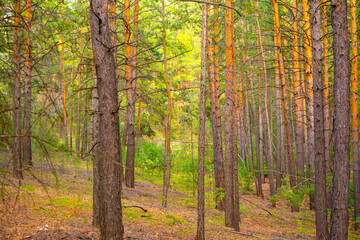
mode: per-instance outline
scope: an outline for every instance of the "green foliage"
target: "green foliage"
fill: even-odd
[[[242,191],[247,192],[251,192],[255,189],[254,188],[252,184],[254,180],[254,178],[252,170],[250,170],[242,166],[240,166],[239,169],[239,178],[240,180],[239,185]]]
[[[160,145],[156,143],[143,141],[145,142],[138,142],[138,147],[136,148],[135,155],[136,153],[135,160],[136,158],[135,163],[139,166],[140,166],[146,170],[148,170],[159,169],[159,170],[163,169],[163,161],[164,153],[163,146]]]
[[[304,199],[304,197],[310,193],[314,191],[313,187],[302,186],[299,188],[291,188],[289,185],[285,184],[280,188],[278,189],[276,194],[270,198],[270,201],[274,203],[280,199],[284,200],[288,206],[298,208],[300,208]],[[286,182],[289,179],[285,179]]]

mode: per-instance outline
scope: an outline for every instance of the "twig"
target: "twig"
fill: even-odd
[[[271,212],[264,208],[260,206],[259,206],[256,204],[250,201],[245,198],[240,196],[240,198],[244,200],[257,207],[267,212],[269,215],[274,216]]]

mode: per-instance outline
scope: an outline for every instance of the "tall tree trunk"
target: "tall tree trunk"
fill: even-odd
[[[77,130],[76,147],[76,151],[78,156],[80,156],[80,147],[81,133],[80,128],[81,130],[81,110],[80,112],[81,106],[81,94],[80,89],[81,91],[81,86],[82,62],[82,58],[81,56],[79,60],[78,71],[78,89],[77,98],[78,102],[77,111]],[[81,50],[82,47],[82,37],[80,37],[80,41],[79,46]],[[81,35],[81,31],[80,29],[80,33]]]
[[[31,137],[31,133],[32,101],[32,87],[31,83],[32,79],[32,66],[31,43],[31,16],[32,0],[26,0],[25,13],[25,26],[26,34],[25,57],[25,61],[24,74],[25,72],[24,81],[24,124],[23,122],[24,130],[25,135],[23,143],[23,164],[28,166],[32,165],[32,156]]]
[[[288,168],[290,177],[290,187],[294,188],[296,185],[295,173],[295,169],[293,155],[291,134],[290,117],[288,106],[288,101],[286,93],[286,87],[285,74],[281,46],[280,24],[279,19],[278,5],[277,0],[272,0],[274,11],[275,40],[275,47],[276,69],[276,73],[279,77],[281,82],[281,90],[283,99],[282,103],[284,114],[285,129],[286,143],[286,155],[288,164]],[[298,211],[298,207],[292,206],[292,211]]]
[[[292,46],[291,50],[292,60],[292,66],[293,88],[294,96],[293,100],[294,104],[294,119],[295,125],[296,157],[296,165],[297,169],[298,183],[302,183],[305,174],[304,169],[305,154],[304,149],[304,128],[302,118],[303,113],[302,104],[302,96],[303,98],[301,87],[300,72],[299,55],[298,38],[297,31],[298,33],[297,6],[297,0],[292,0],[292,24],[291,28],[293,32],[292,37]]]
[[[275,193],[274,173],[273,166],[273,158],[272,139],[272,135],[270,123],[270,119],[268,111],[268,104],[267,81],[267,77],[265,52],[264,52],[262,44],[262,37],[259,22],[257,17],[257,24],[259,43],[258,51],[259,57],[259,69],[261,69],[264,77],[264,85],[261,81],[259,84],[259,92],[261,95],[260,99],[262,99],[262,89],[264,86],[264,108],[265,106],[264,113],[265,117],[264,122],[266,139],[265,144],[266,162],[268,170],[268,174],[270,193],[271,198]],[[276,206],[273,204],[274,208]]]
[[[134,63],[133,57],[131,52],[130,37],[131,33],[130,20],[130,0],[125,0],[125,12],[124,16],[125,32],[125,55],[126,61],[125,70],[126,78],[127,100],[127,115],[126,119],[127,129],[127,139],[128,137],[127,146],[127,154],[126,163],[125,178],[126,186],[131,188],[135,188],[134,174],[135,166],[134,168],[135,154],[135,100],[136,72],[133,65]],[[137,51],[137,48],[133,48],[132,49]]]
[[[235,124],[234,122],[233,145],[233,181],[234,189],[233,194],[234,204],[233,223],[233,227],[235,231],[240,231],[239,222],[240,224],[240,204],[239,199],[240,195],[239,190],[238,164],[238,157],[237,140],[236,142],[237,136],[237,122],[239,121],[238,114],[238,96],[236,84],[236,73],[235,68],[236,64],[235,45],[235,34],[234,27],[235,23],[234,18],[234,11],[231,11],[231,19],[232,25],[231,23],[232,51],[232,69],[233,93],[234,99],[233,97],[234,107],[234,118]],[[233,1],[231,7],[234,7],[234,3]]]
[[[326,0],[322,0],[322,9],[321,7],[322,13],[322,41],[323,47],[322,45],[323,55],[323,86],[324,108],[324,125],[325,135],[324,133],[325,141],[325,150],[326,170],[327,178],[331,176],[332,172],[331,168],[332,148],[330,118],[330,112],[329,89],[329,54],[328,27],[328,23],[327,10],[328,8]],[[327,206],[330,210],[331,206],[331,181],[327,179]]]
[[[21,78],[21,71],[20,48],[20,17],[21,13],[20,4],[20,0],[14,0],[14,115],[13,119],[14,123],[14,133],[13,156],[13,173],[14,177],[19,178],[23,178],[22,168],[21,153],[21,82],[20,84]]]
[[[314,143],[315,157],[316,161],[314,162],[315,180],[315,202],[316,210],[315,214],[316,226],[316,239],[328,239],[327,209],[326,204],[326,172],[325,149],[324,126],[323,96],[322,70],[321,51],[321,31],[320,8],[320,0],[312,0],[311,4],[312,22],[312,29],[311,33],[312,39],[312,49],[313,77],[314,85],[313,89],[314,93],[314,135],[315,139]]]
[[[62,67],[61,75],[61,79],[62,89],[61,87],[62,93],[61,91],[62,96],[61,98],[62,102],[63,114],[62,125],[63,137],[65,141],[65,149],[67,152],[68,148],[68,144],[67,125],[67,120],[66,101],[66,91],[65,72],[65,48],[64,46],[65,44],[63,35],[61,35],[62,40],[61,49],[61,69]]]
[[[305,32],[303,41],[304,45],[305,74],[305,78],[307,110],[307,172],[307,176],[311,185],[313,185],[312,174],[313,176],[314,152],[314,118],[313,97],[313,93],[312,64],[311,41],[310,16],[310,9],[309,5],[308,0],[302,0],[303,15],[303,19],[304,25],[303,27]],[[314,193],[310,192],[309,196],[310,198],[310,209],[314,209]]]
[[[205,191],[204,187],[205,183],[205,169],[204,165],[205,161],[205,137],[206,115],[206,69],[207,53],[206,49],[207,39],[207,10],[208,6],[207,3],[202,3],[202,30],[201,53],[201,68],[200,91],[200,103],[199,110],[200,108],[199,129],[198,156],[198,203],[197,210],[198,214],[197,221],[197,232],[196,239],[205,240]]]
[[[71,98],[70,110],[69,123],[69,146],[70,152],[72,155],[73,147],[73,130],[72,126],[73,122],[73,112],[74,98]],[[73,85],[74,67],[74,60],[72,64],[71,77],[71,85]]]
[[[332,203],[331,216],[330,239],[348,239],[348,224],[349,216],[348,212],[349,202],[350,158],[350,103],[350,73],[349,50],[349,44],[347,28],[347,0],[331,0],[332,12],[331,19],[333,30],[333,45],[334,67],[334,144],[333,167],[333,184]]]
[[[167,106],[166,129],[166,137],[165,135],[166,141],[166,159],[164,159],[164,161],[166,160],[166,172],[165,183],[164,181],[163,192],[164,198],[162,203],[163,207],[167,207],[167,200],[168,188],[170,187],[171,169],[171,138],[170,140],[171,132],[171,100],[170,85],[168,77],[167,59],[166,50],[166,36],[165,13],[165,0],[162,0],[162,12],[163,40],[163,51],[164,55],[163,58],[164,70],[165,82],[167,93],[168,103],[167,101]]]
[[[98,171],[99,175],[99,189],[97,189],[99,195],[100,225],[100,229],[101,239],[123,239],[124,230],[122,223],[121,192],[121,167],[120,169],[121,154],[119,128],[118,103],[116,72],[116,67],[112,48],[106,47],[111,45],[109,26],[107,16],[108,12],[106,0],[91,0],[91,6],[90,17],[91,33],[94,61],[98,80],[99,106],[100,111],[99,118],[100,125],[99,130],[99,141],[98,150],[102,157],[96,156],[97,161],[101,161]]]
[[[216,150],[218,154],[218,162],[217,166],[219,186],[219,194],[224,193],[224,162],[223,152],[222,129],[221,119],[220,106],[220,86],[219,63],[219,20],[218,5],[215,5],[214,8],[214,82],[214,89],[215,105],[216,123],[215,123],[217,130],[218,147]],[[224,210],[224,197],[219,200],[219,210]],[[214,0],[214,4],[218,2],[218,0]]]
[[[350,30],[351,38],[351,119],[352,127],[351,125],[352,133],[352,149],[353,171],[354,200],[354,210],[355,230],[358,230],[360,225],[359,221],[355,221],[360,217],[360,174],[359,151],[359,141],[358,106],[358,101],[357,97],[358,91],[358,53],[357,49],[358,45],[357,38],[357,25],[356,4],[356,0],[350,0],[350,16],[351,26]]]
[[[233,42],[232,33],[232,23],[233,25],[231,14],[232,9],[226,7],[225,14],[225,68],[225,134],[225,199],[225,226],[232,227],[234,226],[233,217],[234,212],[233,185],[233,159],[234,155],[233,142],[234,138],[233,133],[233,119],[234,105],[233,98],[234,100],[233,91],[233,69],[234,69],[232,57]],[[226,6],[232,6],[234,1],[230,0],[226,0],[225,3]]]
[[[83,128],[83,132],[81,144],[81,158],[84,158],[86,156],[87,148],[87,100],[85,97],[84,104],[84,111],[83,124],[82,122]]]
[[[219,201],[220,188],[219,184],[218,159],[221,157],[218,155],[222,154],[218,151],[220,149],[219,142],[219,135],[217,131],[216,116],[215,101],[215,76],[214,67],[213,50],[211,34],[210,20],[207,23],[207,47],[206,45],[207,51],[208,66],[209,88],[210,93],[211,115],[212,124],[213,142],[214,165],[215,192],[215,199],[216,209],[219,209],[220,202]],[[207,7],[208,14],[209,16],[210,8],[211,7]]]

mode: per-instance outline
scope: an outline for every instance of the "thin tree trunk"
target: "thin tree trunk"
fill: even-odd
[[[310,184],[313,184],[312,176],[314,160],[314,118],[313,97],[313,93],[312,86],[313,88],[312,69],[312,65],[311,40],[310,17],[310,12],[309,14],[310,9],[309,5],[308,0],[302,0],[303,15],[303,19],[304,25],[303,27],[305,32],[303,42],[304,40],[304,49],[305,71],[305,78],[307,110],[307,169],[307,173]],[[314,193],[309,193],[310,201],[310,209],[314,209]]]
[[[211,115],[212,124],[213,142],[214,165],[215,192],[215,201],[216,209],[219,209],[219,196],[220,192],[218,192],[220,188],[219,184],[218,161],[220,152],[218,151],[221,146],[219,146],[219,138],[218,140],[219,135],[217,131],[216,121],[215,96],[215,77],[213,57],[213,50],[211,34],[210,21],[208,21],[207,26],[207,52],[208,66],[209,88],[210,93]],[[207,7],[208,15],[210,11],[210,7]]]
[[[86,156],[87,148],[87,99],[85,99],[84,102],[84,111],[83,124],[82,122],[83,128],[83,132],[81,146],[81,158],[84,158]]]
[[[81,91],[80,93],[81,85],[81,76],[82,70],[81,72],[82,64],[82,59],[81,56],[79,60],[78,71],[78,89],[77,98],[78,102],[77,111],[77,130],[76,147],[76,151],[78,156],[80,156],[80,149],[81,131],[80,133],[81,125],[81,110],[80,112],[81,106]],[[82,37],[80,37],[80,44],[79,42],[80,50],[82,47]],[[80,33],[81,35],[81,31],[80,29]]]
[[[267,81],[267,75],[266,68],[265,53],[263,49],[262,42],[261,30],[259,24],[258,17],[257,19],[257,23],[259,42],[258,55],[259,53],[259,68],[262,69],[263,74],[264,78],[264,84],[259,83],[259,92],[261,95],[260,99],[262,99],[262,87],[265,86],[264,101],[264,108],[265,106],[264,113],[265,117],[264,122],[266,139],[265,143],[266,151],[265,150],[266,156],[266,162],[268,170],[268,174],[270,193],[271,198],[275,193],[274,173],[273,166],[273,158],[272,139],[272,135],[270,123],[270,119],[268,111],[268,104]],[[275,207],[275,204],[272,205]]]
[[[316,209],[315,213],[316,227],[316,239],[328,239],[327,209],[326,204],[326,172],[325,149],[324,126],[323,96],[322,70],[321,51],[321,31],[320,8],[320,0],[312,0],[311,4],[312,22],[312,29],[311,33],[312,39],[313,73],[314,89],[313,87],[314,95],[314,135],[315,139],[314,143],[315,155],[314,169],[315,173],[315,203]]]
[[[30,166],[32,165],[32,158],[31,135],[32,132],[31,129],[32,105],[32,87],[31,83],[32,79],[32,62],[31,47],[32,49],[31,42],[31,16],[32,0],[26,0],[25,13],[25,24],[26,36],[25,55],[25,59],[24,74],[25,72],[24,81],[24,121],[23,126],[24,124],[24,133],[25,135],[23,143],[23,164]]]
[[[286,94],[286,87],[285,74],[282,54],[281,47],[280,24],[279,19],[278,5],[277,0],[272,0],[274,11],[275,40],[276,74],[277,76],[278,74],[281,82],[281,89],[283,101],[282,100],[284,115],[285,128],[286,144],[286,153],[287,161],[289,165],[288,168],[290,177],[290,187],[296,187],[295,170],[293,155],[291,135],[290,118],[288,106],[288,100]],[[292,206],[292,211],[298,211],[298,207]]]
[[[13,173],[14,177],[23,179],[22,167],[21,154],[21,94],[21,71],[20,48],[20,17],[21,13],[20,4],[20,0],[14,0],[14,111],[14,115],[13,119],[14,123],[14,134],[13,157]]]
[[[164,52],[163,60],[164,68],[165,82],[167,93],[168,102],[167,103],[167,108],[166,131],[166,176],[163,188],[163,193],[164,197],[162,205],[163,207],[167,207],[167,202],[168,188],[170,187],[171,169],[171,138],[170,140],[171,132],[171,100],[170,85],[168,77],[167,61],[166,48],[166,37],[165,14],[165,0],[162,0],[162,14],[163,36],[163,54]]]
[[[121,192],[121,170],[120,166],[121,160],[121,153],[119,129],[118,100],[116,73],[116,67],[112,48],[106,47],[111,45],[109,26],[107,16],[108,12],[106,0],[92,0],[90,15],[91,33],[94,61],[96,68],[97,78],[102,80],[97,82],[99,97],[99,110],[102,112],[99,115],[99,143],[98,150],[102,157],[96,154],[97,161],[101,161],[98,171],[99,182],[98,186],[99,202],[100,233],[101,239],[123,239],[124,231],[122,223]]]
[[[332,146],[331,135],[330,116],[330,112],[329,89],[329,54],[328,27],[328,23],[327,10],[328,8],[326,0],[322,0],[322,9],[321,7],[322,13],[322,41],[323,47],[322,45],[323,55],[323,81],[324,113],[325,147],[326,172],[327,178],[331,176],[332,172],[331,167],[331,161],[332,155],[331,157]],[[331,181],[327,179],[327,206],[330,210],[331,206]]]
[[[195,195],[195,168],[194,157],[193,150],[194,146],[193,145],[193,128],[192,121],[190,126],[191,128],[191,150],[192,166],[192,177],[193,187],[193,191],[192,193],[194,197]]]
[[[292,59],[292,66],[293,88],[294,96],[293,100],[294,104],[294,119],[295,125],[296,157],[296,165],[297,169],[298,183],[302,183],[305,174],[304,169],[304,163],[305,159],[304,150],[304,128],[302,118],[303,111],[302,106],[302,96],[300,75],[299,52],[298,41],[298,37],[297,33],[298,31],[297,8],[297,0],[292,0],[292,24],[291,28],[294,33],[292,36],[292,47],[291,51]]]
[[[197,210],[198,214],[197,219],[197,232],[196,239],[203,240],[205,239],[205,191],[204,187],[205,183],[205,169],[204,165],[205,161],[205,137],[206,115],[206,67],[207,55],[206,51],[207,37],[207,7],[208,9],[207,3],[202,3],[202,30],[201,53],[201,68],[200,91],[200,103],[199,110],[200,108],[199,129],[198,157],[198,203]]]
[[[239,190],[238,164],[238,157],[237,140],[236,142],[237,136],[237,122],[239,121],[238,114],[238,96],[236,84],[236,72],[235,65],[236,67],[235,44],[235,38],[234,23],[235,25],[234,16],[234,11],[231,11],[231,19],[232,25],[231,23],[232,45],[232,71],[233,90],[234,114],[234,118],[235,124],[234,122],[233,145],[233,183],[234,187],[233,198],[234,200],[233,227],[235,231],[240,231],[240,225],[239,227],[240,219],[240,204],[239,199],[240,195]],[[233,1],[231,7],[234,7],[234,3]]]
[[[334,144],[333,167],[333,182],[332,205],[331,214],[330,239],[348,239],[348,225],[349,215],[348,211],[349,203],[350,158],[350,106],[349,102],[350,96],[350,73],[349,50],[349,43],[347,29],[347,1],[343,0],[331,0],[332,9],[331,20],[333,28],[333,45],[334,67],[334,128]]]
[[[359,141],[358,106],[358,100],[357,96],[358,92],[358,53],[357,49],[358,45],[357,38],[357,25],[356,4],[356,0],[350,0],[350,16],[351,26],[350,30],[351,38],[351,119],[352,127],[351,125],[352,133],[352,149],[353,171],[354,200],[354,218],[355,222],[354,226],[355,230],[358,230],[360,225],[359,221],[357,221],[360,216],[360,174],[359,151]]]
[[[233,142],[234,138],[233,133],[233,119],[234,105],[233,98],[234,100],[233,87],[233,76],[232,76],[234,67],[232,57],[233,42],[232,33],[232,24],[231,9],[226,7],[225,14],[225,63],[226,67],[225,72],[225,173],[225,226],[232,227],[234,226],[233,217],[234,212],[233,185],[233,159],[234,155]],[[230,0],[226,0],[225,3],[226,6],[232,6],[234,1]]]
[[[224,183],[225,179],[224,172],[224,161],[223,152],[222,129],[221,119],[220,106],[220,86],[219,63],[219,18],[218,7],[216,4],[214,7],[214,81],[215,79],[214,86],[215,107],[216,119],[216,123],[215,123],[217,130],[218,147],[216,151],[217,151],[218,155],[218,162],[217,166],[218,170],[219,194],[224,193]],[[220,198],[219,201],[218,209],[222,211],[224,210],[224,198]],[[214,0],[214,4],[218,2],[218,0]]]
[[[126,0],[124,5],[125,9],[124,17],[125,33],[125,57],[126,61],[125,70],[125,74],[127,94],[127,110],[126,114],[127,136],[127,152],[126,163],[125,178],[126,186],[131,188],[135,187],[134,177],[135,143],[135,133],[134,129],[135,117],[135,98],[134,94],[136,79],[132,64],[133,64],[130,41],[131,40],[130,21],[130,0]]]
[[[61,35],[62,40],[61,49],[61,63],[62,73],[61,71],[62,96],[63,114],[63,124],[62,128],[63,132],[63,136],[65,140],[65,149],[67,152],[68,148],[68,143],[67,124],[67,120],[66,101],[66,91],[65,72],[65,50],[64,46],[65,44],[63,35]]]

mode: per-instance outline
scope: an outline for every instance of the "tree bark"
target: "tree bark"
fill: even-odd
[[[233,193],[234,189],[233,178],[233,161],[234,155],[233,142],[234,138],[233,131],[233,121],[234,105],[233,98],[234,100],[233,87],[233,69],[234,69],[232,57],[233,46],[232,29],[232,24],[231,9],[226,7],[225,14],[225,68],[225,134],[225,199],[225,226],[232,227],[234,226],[234,204]],[[226,0],[225,3],[226,6],[232,6],[234,1],[230,0]]]
[[[130,43],[131,37],[130,14],[130,0],[126,0],[124,5],[125,9],[124,17],[125,33],[125,56],[126,60],[125,71],[126,84],[127,94],[127,115],[126,119],[127,129],[127,152],[126,163],[125,178],[126,186],[131,188],[135,188],[134,174],[135,168],[134,164],[135,158],[135,104],[135,92],[136,76],[134,75],[133,57],[131,51],[131,47]]]
[[[291,135],[290,118],[287,95],[286,92],[286,84],[285,75],[281,45],[280,25],[279,18],[278,5],[277,0],[272,0],[274,11],[275,40],[275,47],[276,69],[276,74],[279,75],[280,80],[281,84],[281,91],[283,100],[282,103],[284,115],[285,128],[286,144],[286,155],[288,164],[288,168],[290,177],[290,187],[294,188],[296,185],[295,173],[295,169],[293,155]],[[292,211],[298,211],[298,207],[292,206]]]
[[[305,75],[306,96],[307,110],[307,171],[307,177],[309,180],[310,184],[313,184],[312,177],[313,173],[314,157],[314,116],[313,97],[313,93],[312,64],[311,41],[310,14],[310,9],[309,5],[308,0],[302,0],[303,15],[303,19],[304,25],[303,27],[305,32],[303,40],[304,44]],[[310,202],[310,209],[314,209],[314,194],[309,192]]]
[[[202,3],[202,30],[201,53],[201,68],[200,91],[200,103],[199,110],[200,108],[199,129],[198,156],[198,205],[197,210],[198,214],[197,221],[197,232],[196,239],[203,240],[205,239],[205,191],[204,187],[205,183],[205,169],[204,165],[205,161],[205,137],[206,115],[206,69],[207,53],[206,49],[207,39],[207,10],[208,6],[207,3]]]
[[[257,17],[257,23],[259,42],[258,55],[259,53],[259,68],[262,69],[263,74],[264,78],[264,84],[259,83],[259,91],[262,96],[262,88],[264,87],[264,108],[265,106],[264,113],[265,117],[264,122],[266,139],[265,144],[266,162],[268,170],[268,174],[270,193],[271,198],[275,193],[274,173],[273,166],[273,160],[272,137],[272,133],[270,123],[270,119],[268,111],[268,97],[267,80],[266,61],[265,54],[262,43],[262,37],[259,22]],[[272,205],[275,207],[275,204]],[[262,99],[261,95],[260,99]]]
[[[164,54],[163,58],[164,70],[165,82],[168,100],[167,105],[166,129],[166,138],[166,159],[163,160],[166,161],[166,175],[164,184],[163,189],[164,198],[162,203],[163,207],[167,207],[167,202],[168,188],[170,187],[171,171],[171,137],[170,139],[171,133],[171,102],[170,83],[168,77],[167,59],[166,36],[165,13],[165,0],[162,0],[162,11],[163,43],[163,50]]]
[[[302,106],[302,97],[303,97],[301,88],[300,71],[299,56],[298,37],[297,33],[298,31],[297,8],[297,0],[292,0],[292,20],[291,18],[292,24],[291,28],[294,34],[292,34],[292,47],[291,51],[292,59],[292,67],[293,85],[294,99],[293,97],[294,107],[295,137],[296,145],[296,162],[298,181],[299,185],[304,179],[304,162],[305,158],[304,145],[304,128],[302,118],[303,111]]]
[[[208,70],[209,86],[210,96],[211,112],[213,143],[214,165],[215,192],[215,201],[216,209],[220,209],[220,205],[223,205],[223,200],[221,199],[219,200],[219,196],[221,192],[219,184],[219,177],[218,164],[221,152],[218,150],[222,147],[219,144],[219,136],[216,122],[217,120],[215,105],[215,76],[214,67],[213,50],[213,46],[212,42],[211,33],[210,20],[207,23],[207,44],[206,49],[207,47]],[[210,7],[207,7],[208,15],[210,11]],[[219,202],[222,200],[222,203]]]
[[[221,120],[220,105],[220,86],[219,63],[219,18],[218,7],[216,4],[214,7],[214,87],[215,107],[216,123],[215,123],[217,130],[218,148],[216,149],[218,156],[218,162],[217,166],[218,170],[219,193],[224,193],[224,160],[223,151],[222,128]],[[224,197],[219,200],[219,210],[224,211]],[[217,3],[218,0],[214,0],[214,3]]]
[[[360,225],[359,221],[355,221],[360,217],[360,174],[359,151],[359,141],[358,106],[358,97],[357,99],[358,91],[358,53],[357,49],[358,45],[357,38],[357,25],[356,4],[356,0],[350,0],[350,16],[351,26],[350,30],[351,38],[351,119],[352,127],[351,125],[352,133],[352,149],[353,171],[353,176],[354,198],[354,218],[355,222],[354,226],[355,230],[358,230]]]
[[[315,139],[314,143],[315,157],[316,161],[314,161],[315,181],[315,203],[316,209],[315,213],[316,227],[316,239],[328,239],[327,209],[326,204],[326,172],[325,149],[324,127],[323,94],[322,72],[321,49],[321,31],[320,8],[320,0],[312,0],[311,4],[312,22],[312,29],[311,33],[312,39],[312,53],[313,77],[314,85],[313,89],[314,95],[314,131],[315,129],[314,135]]]
[[[32,105],[32,87],[31,83],[32,79],[32,61],[31,48],[32,50],[31,41],[31,16],[32,0],[26,0],[25,13],[25,24],[26,36],[25,55],[25,59],[24,74],[25,72],[24,81],[24,124],[23,122],[24,130],[25,135],[23,143],[23,164],[30,166],[32,165],[32,158],[31,135],[32,132],[31,129]]]
[[[328,8],[326,0],[322,0],[322,9],[321,7],[322,13],[322,41],[323,47],[322,45],[323,55],[323,84],[324,106],[324,113],[325,147],[326,172],[328,178],[332,175],[331,165],[332,151],[332,141],[330,119],[330,112],[329,89],[329,54],[328,27],[328,23],[327,10]],[[331,209],[331,181],[327,179],[327,208]]]
[[[20,17],[21,13],[20,4],[20,0],[14,0],[14,110],[14,114],[13,118],[14,124],[14,132],[13,155],[13,173],[14,177],[21,179],[23,178],[22,168],[21,151],[21,82],[20,84],[21,78],[21,71],[20,48]]]
[[[350,156],[350,102],[350,73],[349,50],[349,44],[347,28],[347,0],[332,0],[331,3],[332,6],[331,19],[333,30],[333,45],[334,67],[334,144],[333,167],[333,185],[332,202],[330,232],[330,239],[348,239],[348,223],[349,217],[348,210],[349,204]]]
[[[99,187],[98,191],[99,195],[99,203],[100,229],[101,239],[123,239],[124,232],[122,222],[121,193],[121,170],[120,166],[121,156],[119,125],[117,84],[115,60],[113,54],[113,49],[109,47],[111,44],[108,20],[107,16],[108,12],[106,0],[92,0],[90,3],[90,16],[91,34],[94,60],[98,82],[99,106],[100,113],[99,118],[100,125],[99,130],[99,140],[98,151],[99,155],[95,156],[99,162]]]

